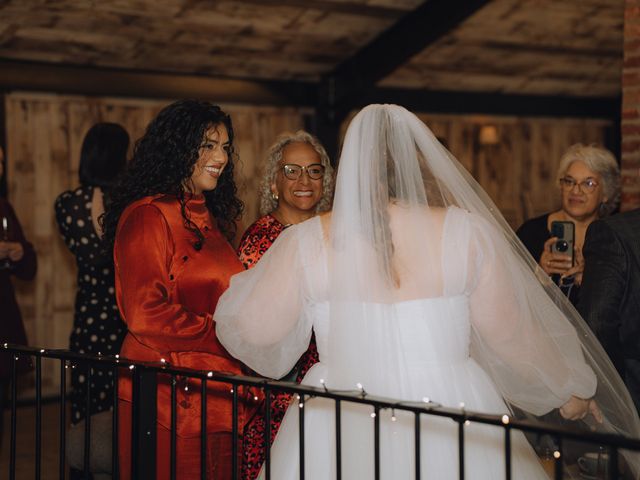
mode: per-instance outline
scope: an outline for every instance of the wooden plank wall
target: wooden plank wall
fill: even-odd
[[[445,115],[434,115],[423,113],[418,116],[429,126],[436,136],[446,141],[449,149],[485,189],[513,228],[517,228],[524,220],[558,208],[560,196],[555,180],[556,172],[560,158],[566,148],[577,142],[604,144],[607,130],[612,127],[611,121],[595,119],[566,119]],[[499,142],[495,145],[481,145],[479,138],[480,129],[484,126],[495,126]]]
[[[7,174],[9,198],[16,210],[28,237],[34,244],[38,253],[39,269],[35,282],[16,282],[18,297],[31,345],[49,348],[66,348],[72,323],[75,288],[75,260],[63,244],[54,221],[53,204],[57,194],[78,185],[77,174],[81,144],[86,132],[95,122],[108,121],[120,123],[129,131],[132,140],[138,138],[154,116],[168,101],[158,101],[52,95],[16,92],[5,96],[7,135]],[[306,111],[292,108],[253,107],[233,105],[222,106],[232,116],[237,141],[236,146],[241,160],[237,170],[240,195],[246,205],[246,213],[239,228],[240,234],[258,215],[257,189],[262,173],[262,164],[267,148],[281,131],[303,128]],[[51,385],[57,378],[56,364],[43,365],[45,380]]]

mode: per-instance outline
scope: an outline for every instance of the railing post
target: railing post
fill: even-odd
[[[272,392],[269,387],[265,387],[264,392],[264,416],[265,428],[264,432],[265,450],[265,460],[264,464],[265,478],[267,480],[271,480],[271,410]]]
[[[11,417],[10,450],[10,456],[9,479],[14,480],[16,473],[16,450],[17,428],[17,365],[18,357],[16,353],[12,353],[11,368]]]
[[[298,402],[299,412],[299,476],[300,480],[304,480],[305,476],[305,418],[304,420],[305,412],[304,408],[305,404],[305,394],[300,393]]]
[[[557,446],[556,450],[554,453],[555,462],[554,465],[554,480],[563,480],[563,460],[564,462],[563,453],[563,442],[561,437],[556,438]]]
[[[414,437],[415,459],[415,476],[416,480],[421,480],[421,421],[419,413],[414,413]]]
[[[157,414],[157,373],[153,370],[149,370],[137,365],[133,370],[133,394],[132,417],[132,479],[156,479],[156,442],[157,428],[156,424]]]
[[[335,404],[335,414],[336,436],[335,443],[336,441],[336,480],[342,480],[342,459],[341,455],[342,451],[341,444],[341,400],[334,400]]]
[[[59,478],[64,480],[66,469],[66,370],[68,366],[66,360],[62,359],[60,366],[60,393],[59,428]]]
[[[458,420],[458,432],[459,466],[459,480],[464,480],[465,476],[465,457],[464,434],[464,428],[465,420]]]
[[[40,480],[41,476],[42,450],[42,371],[41,362],[42,358],[38,355],[35,360],[36,362],[35,379],[36,385],[36,415],[35,438],[35,476],[36,480]]]

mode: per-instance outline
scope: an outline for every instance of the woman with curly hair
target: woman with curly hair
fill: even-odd
[[[569,147],[562,157],[557,172],[557,180],[561,193],[561,205],[558,210],[526,221],[516,232],[521,241],[546,274],[552,278],[574,305],[578,303],[584,265],[582,250],[587,229],[594,220],[608,216],[616,209],[620,198],[620,170],[614,155],[609,151],[596,145],[585,145],[577,143]],[[551,233],[553,221],[573,222],[575,231],[574,248],[574,256],[555,251],[552,247],[559,239]]]
[[[231,357],[217,341],[212,314],[219,297],[227,288],[231,275],[243,269],[229,241],[235,235],[235,222],[244,207],[236,195],[236,186],[233,179],[234,134],[230,117],[217,106],[202,101],[184,100],[169,105],[150,123],[143,137],[137,142],[131,164],[113,191],[111,205],[104,218],[105,239],[113,246],[118,307],[129,330],[120,352],[124,357],[140,361],[167,362],[173,366],[241,373],[241,363]],[[232,477],[232,397],[230,386],[211,382],[207,393],[206,479],[227,479]],[[177,388],[177,448],[175,468],[179,479],[200,478],[200,384]],[[171,390],[168,378],[160,378],[157,397],[157,478],[170,478],[171,412]],[[131,378],[121,378],[119,386],[119,450],[121,479],[131,478]],[[239,411],[239,425],[242,429],[248,412],[243,401]]]
[[[333,169],[325,149],[316,137],[303,130],[292,133],[283,133],[270,148],[267,160],[266,171],[261,184],[261,217],[248,228],[241,239],[238,249],[238,255],[245,268],[251,268],[273,243],[283,230],[290,225],[299,223],[330,208],[334,181]],[[242,479],[251,480],[257,476],[265,458],[265,422],[263,412],[259,412],[247,425],[244,434]],[[273,441],[292,398],[291,394],[283,392],[274,392],[271,403],[271,440]],[[314,336],[312,338],[309,347],[287,378],[299,383],[307,372],[318,360],[318,354]]]
[[[238,253],[241,261],[247,269],[253,266],[286,227],[304,221],[321,212],[329,210],[331,203],[334,182],[333,169],[325,149],[316,137],[302,130],[292,133],[288,132],[279,136],[276,142],[269,149],[265,172],[260,189],[260,213],[263,215],[246,230],[239,244]]]

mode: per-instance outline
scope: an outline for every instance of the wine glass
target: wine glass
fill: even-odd
[[[6,242],[10,241],[10,235],[8,218],[5,216],[0,217],[0,241]],[[12,269],[12,263],[9,257],[4,257],[0,262],[0,270],[5,269]]]

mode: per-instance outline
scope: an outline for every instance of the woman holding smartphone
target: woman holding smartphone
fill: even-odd
[[[518,236],[530,253],[548,275],[552,276],[574,305],[577,303],[584,265],[582,250],[587,228],[594,220],[608,215],[617,207],[620,196],[620,173],[617,161],[610,151],[595,145],[575,144],[568,148],[561,159],[557,175],[562,201],[560,209],[525,222],[516,232]],[[571,234],[573,230],[573,242],[571,245]]]

